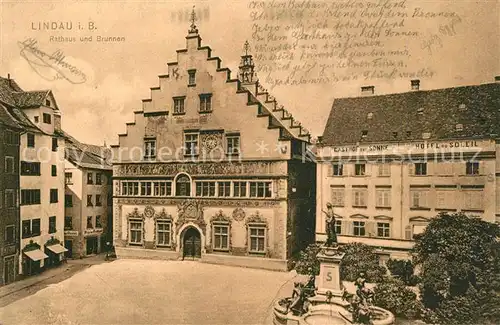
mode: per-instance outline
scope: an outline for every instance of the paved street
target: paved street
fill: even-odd
[[[75,270],[80,267],[81,271],[59,283],[45,283],[47,287],[29,296],[11,303],[0,309],[1,324],[168,324],[258,324],[269,323],[269,317],[273,301],[279,296],[291,293],[293,274],[206,264],[198,262],[185,261],[117,260],[113,262],[90,266],[83,264],[71,264]]]

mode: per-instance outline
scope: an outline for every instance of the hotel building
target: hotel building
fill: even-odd
[[[19,165],[14,168],[19,168],[20,182],[20,191],[15,199],[20,205],[20,252],[18,270],[20,274],[30,275],[60,262],[65,249],[61,244],[63,240],[64,208],[61,201],[64,188],[64,140],[56,134],[55,130],[60,127],[60,112],[51,90],[39,91],[24,91],[9,77],[1,79],[1,102],[9,107],[9,112],[23,129],[19,141]]]
[[[315,179],[316,170],[313,157],[305,150],[310,138],[308,132],[257,82],[253,60],[246,45],[237,80],[231,77],[231,70],[223,67],[220,58],[211,56],[211,47],[203,46],[193,19],[186,41],[186,48],[177,50],[177,60],[168,64],[168,74],[159,76],[159,86],[151,88],[151,98],[143,100],[142,109],[135,112],[135,122],[127,124],[127,133],[119,136],[119,145],[114,146],[113,176],[114,180],[114,242],[118,257],[137,257],[170,259],[199,258],[205,262],[283,270],[288,269],[290,257],[314,241]]]
[[[80,142],[65,132],[61,132],[65,139],[65,206],[64,233],[65,238],[64,245],[67,249],[66,258],[81,258],[100,253],[106,250],[106,242],[112,243],[112,169],[110,160],[110,148],[86,144]]]
[[[321,242],[326,240],[325,207],[328,202],[334,206],[339,243],[360,242],[377,247],[379,253],[386,257],[405,258],[413,245],[413,236],[422,232],[431,218],[442,212],[460,212],[479,217],[488,222],[500,222],[500,85],[498,76],[495,83],[433,90],[420,90],[420,80],[412,80],[410,92],[376,96],[372,86],[362,87],[362,96],[354,98],[343,98],[335,100],[323,134],[318,144],[316,231],[316,241]]]

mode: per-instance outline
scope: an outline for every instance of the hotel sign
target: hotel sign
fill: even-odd
[[[397,143],[377,144],[327,147],[323,148],[322,147],[320,156],[326,157],[331,156],[354,155],[362,154],[363,155],[388,155],[392,154],[396,155],[417,154],[452,153],[486,151],[495,151],[495,142],[488,140],[453,140],[451,141],[428,141],[408,143]]]

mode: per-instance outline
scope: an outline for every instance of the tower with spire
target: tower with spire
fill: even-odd
[[[243,51],[244,49],[244,55],[241,56],[241,61],[239,67],[238,78],[242,84],[248,85],[257,82],[257,78],[255,70],[255,66],[253,61],[253,57],[250,53],[249,55],[250,47],[248,40],[244,44]]]

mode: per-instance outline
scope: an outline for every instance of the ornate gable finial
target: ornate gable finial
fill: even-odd
[[[247,56],[250,49],[250,46],[248,40],[246,40],[244,44],[245,57],[246,56]]]
[[[197,34],[198,32],[198,30],[195,24],[196,20],[195,6],[193,4],[193,8],[191,14],[191,19],[190,17],[191,23],[189,33],[193,33]]]

